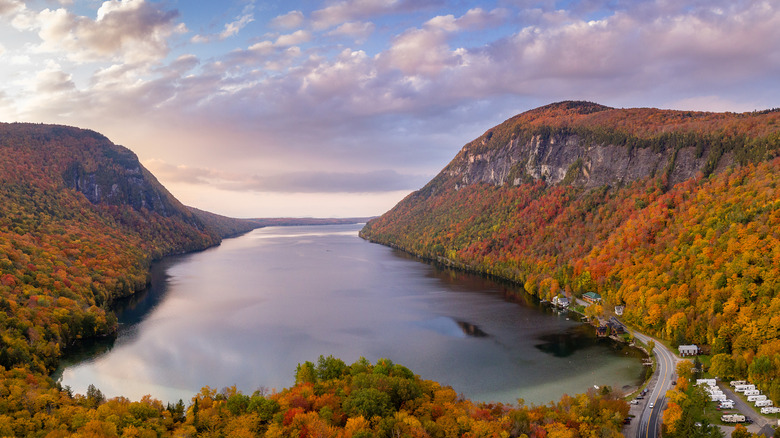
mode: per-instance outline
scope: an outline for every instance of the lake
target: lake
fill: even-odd
[[[258,229],[201,252],[167,258],[154,265],[150,290],[118,304],[119,334],[114,342],[92,344],[80,354],[72,354],[56,375],[75,392],[84,394],[91,383],[109,397],[123,395],[135,401],[147,393],[166,402],[187,401],[205,385],[218,389],[234,385],[247,394],[261,387],[278,390],[293,385],[296,365],[307,360],[315,363],[319,355],[334,355],[349,364],[363,356],[373,362],[383,357],[406,366],[423,378],[436,380],[475,400],[513,402],[522,397],[527,403],[543,404],[567,394],[581,393],[594,385],[609,385],[616,388],[640,383],[643,371],[640,356],[635,350],[594,336],[593,328],[543,306],[514,286],[425,263],[396,250],[359,239],[360,225],[273,227]]]

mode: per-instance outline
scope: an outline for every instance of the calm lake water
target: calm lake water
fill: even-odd
[[[478,276],[438,268],[412,258],[399,251],[364,241],[357,236],[360,225],[341,226],[275,227],[259,229],[202,252],[168,258],[154,265],[151,290],[121,304],[118,314],[121,329],[115,342],[92,345],[59,371],[63,383],[82,395],[91,383],[109,397],[123,395],[135,400],[147,394],[165,401],[188,400],[205,385],[218,389],[234,384],[247,394],[261,387],[281,389],[293,385],[296,364],[309,360],[315,363],[319,355],[332,355],[352,364],[362,355],[373,362],[384,357],[406,366],[421,376],[450,386],[474,400],[512,402],[522,397],[528,403],[540,404],[605,384],[618,388],[639,383],[642,372],[640,357],[632,350],[594,337],[592,328],[536,304],[534,300],[524,295],[508,300],[517,290]]]

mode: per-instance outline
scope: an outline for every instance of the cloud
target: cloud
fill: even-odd
[[[305,18],[302,12],[297,10],[293,10],[283,15],[278,16],[271,20],[270,24],[272,27],[286,29],[292,29],[300,27],[304,22]]]
[[[71,75],[64,72],[60,69],[60,66],[50,62],[50,65],[45,69],[36,74],[34,88],[39,93],[49,95],[57,93],[61,93],[75,90],[76,88]]]
[[[438,0],[344,0],[335,2],[324,8],[315,11],[311,14],[313,27],[318,30],[331,28],[347,22],[359,20],[381,15],[415,11],[427,8],[441,2]]]
[[[291,34],[281,35],[275,41],[274,45],[278,47],[284,47],[297,45],[308,42],[313,38],[310,32],[305,30],[298,30]]]
[[[0,0],[0,17],[12,14],[20,10],[25,8],[24,2],[17,0]]]
[[[748,102],[726,99],[721,96],[711,95],[705,96],[697,96],[668,102],[661,107],[668,108],[673,108],[681,110],[721,112],[745,112],[766,109],[756,102]]]
[[[225,64],[228,68],[239,68],[261,64],[266,69],[272,71],[280,71],[294,64],[296,58],[300,57],[302,53],[300,49],[296,45],[306,43],[313,39],[311,32],[304,30],[299,30],[290,34],[278,35],[275,41],[265,40],[260,41],[253,44],[246,49],[241,49],[233,51],[224,58]]]
[[[363,193],[411,190],[418,188],[429,177],[425,177],[402,175],[392,170],[356,173],[342,172],[296,172],[276,175],[262,176],[255,176],[245,182],[233,182],[220,185],[222,189],[237,190],[247,190],[263,192],[304,193]]]
[[[10,63],[13,65],[30,65],[33,63],[32,62],[31,58],[27,55],[13,55],[15,56],[11,57]]]
[[[474,8],[469,10],[462,16],[456,19],[453,15],[437,16],[427,21],[424,25],[425,28],[437,29],[448,32],[457,32],[465,30],[478,30],[486,28],[490,26],[498,26],[508,17],[509,11],[503,8],[495,9],[489,12],[485,11],[480,8]]]
[[[416,189],[428,179],[428,175],[404,175],[392,170],[384,170],[364,172],[331,172],[323,171],[295,172],[261,175],[252,175],[230,174],[210,169],[170,164],[162,160],[153,159],[145,161],[144,165],[160,178],[168,182],[198,185],[210,185],[221,190],[245,192],[310,193],[359,193],[384,192]]]
[[[63,8],[55,10],[46,9],[37,14],[33,25],[38,29],[42,42],[35,50],[39,52],[54,53],[63,53],[72,61],[83,62],[112,59],[130,63],[156,61],[164,57],[169,51],[168,38],[175,34],[186,32],[186,26],[174,22],[178,15],[178,11],[164,11],[156,4],[148,3],[143,0],[113,0],[104,2],[97,12],[96,20],[74,14]]]
[[[184,165],[173,165],[157,158],[143,161],[143,165],[158,177],[171,182],[194,184],[210,184],[217,176],[215,171],[209,169],[192,167]]]
[[[431,29],[425,28],[408,30],[393,40],[391,47],[385,52],[381,54],[379,59],[386,67],[400,70],[403,74],[414,76],[418,75],[431,77],[436,76],[446,68],[455,65],[458,61],[458,54],[452,51],[448,45],[446,32],[436,28]]]
[[[372,34],[376,26],[370,22],[347,22],[328,32],[327,34],[331,36],[347,36],[355,38],[358,41],[363,41]]]
[[[225,24],[223,29],[219,34],[203,35],[197,34],[191,38],[191,42],[196,43],[207,43],[214,40],[224,40],[237,34],[250,23],[254,21],[253,9],[255,5],[249,4],[244,9],[241,15],[237,17],[234,21]]]
[[[439,75],[446,69],[457,66],[463,62],[463,55],[468,53],[465,49],[452,50],[448,42],[451,34],[465,30],[476,30],[492,25],[499,25],[509,13],[504,9],[496,9],[490,12],[486,12],[480,8],[469,9],[462,17],[456,19],[453,15],[437,16],[425,22],[422,28],[409,29],[394,39],[390,48],[379,57],[385,67],[398,69],[406,75],[421,76],[430,78]]]

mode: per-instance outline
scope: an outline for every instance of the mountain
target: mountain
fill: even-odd
[[[66,126],[12,123],[0,125],[0,299],[2,339],[0,346],[0,365],[9,368],[18,365],[31,365],[36,371],[53,370],[63,350],[79,339],[112,334],[116,328],[115,318],[107,309],[112,301],[144,288],[148,281],[148,269],[151,261],[165,255],[202,249],[219,243],[224,231],[211,226],[176,200],[139,162],[135,154],[95,132]]]
[[[193,214],[197,218],[210,229],[215,231],[222,238],[234,237],[265,225],[254,219],[238,219],[220,215],[209,212],[192,207],[187,207]]]
[[[236,236],[260,227],[283,226],[303,226],[336,225],[356,224],[365,223],[372,218],[368,217],[340,218],[267,218],[259,218],[237,219],[219,215],[205,211],[192,207],[187,208],[208,227],[214,230],[223,238]]]
[[[660,110],[647,108],[631,109],[615,109],[593,103],[568,101],[549,105],[518,115],[491,129],[465,146],[452,161],[423,191],[434,190],[440,186],[455,187],[481,182],[497,185],[515,185],[542,180],[549,184],[563,183],[586,188],[618,185],[657,176],[664,176],[669,184],[685,181],[700,173],[704,176],[721,171],[732,165],[763,160],[773,155],[778,141],[777,123],[780,112],[774,111],[739,114]]]
[[[720,376],[748,376],[780,400],[780,286],[780,110],[736,114],[640,109],[615,109],[587,102],[560,102],[523,113],[491,129],[467,145],[431,182],[364,227],[361,236],[438,262],[511,280],[524,286],[527,292],[547,300],[562,291],[577,297],[592,290],[601,294],[605,304],[586,309],[592,315],[619,304],[625,305],[624,320],[636,327],[677,344],[696,343],[712,354]]]

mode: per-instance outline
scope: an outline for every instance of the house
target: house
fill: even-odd
[[[622,316],[624,311],[624,307],[623,305],[619,305],[614,307],[614,313],[618,316]]]
[[[620,323],[619,322],[610,320],[607,324],[607,325],[610,329],[611,333],[617,335],[625,333],[625,327]]]
[[[607,335],[607,326],[600,326],[596,328],[597,332],[597,336],[602,337],[606,337]]]
[[[601,297],[598,293],[592,292],[588,292],[584,294],[583,295],[583,300],[589,303],[593,304],[597,303],[601,301]]]
[[[569,300],[567,297],[563,296],[555,296],[557,297],[553,297],[552,304],[559,307],[563,308],[567,308],[570,304]]]
[[[687,356],[698,355],[699,353],[699,348],[694,344],[690,345],[680,345],[678,348],[680,356]]]

